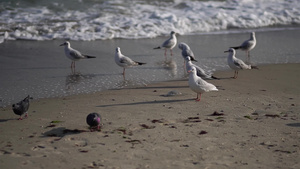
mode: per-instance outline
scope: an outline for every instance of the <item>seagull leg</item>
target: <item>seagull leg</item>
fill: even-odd
[[[167,59],[167,49],[165,47],[165,51],[164,54],[166,61]]]
[[[170,51],[172,57],[173,55],[172,49],[171,48]]]
[[[21,115],[18,119],[18,120],[22,120],[22,116]]]
[[[200,101],[201,97],[201,93],[197,93],[197,96],[196,101]]]
[[[238,71],[235,71],[234,78],[235,79],[237,79],[238,75]]]
[[[28,112],[26,112],[24,118],[27,118],[28,116]]]
[[[125,68],[123,68],[123,73],[122,74],[125,81]]]
[[[248,62],[250,65],[250,51],[248,51]]]

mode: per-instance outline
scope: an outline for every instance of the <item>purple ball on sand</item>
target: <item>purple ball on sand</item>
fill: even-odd
[[[93,131],[95,129],[100,130],[101,126],[101,120],[102,120],[101,116],[97,113],[91,113],[87,116],[86,121],[89,126],[90,126],[90,130]]]

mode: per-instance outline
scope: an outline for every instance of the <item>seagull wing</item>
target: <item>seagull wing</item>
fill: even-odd
[[[73,49],[69,51],[70,56],[74,58],[75,59],[81,59],[86,58],[78,51]]]
[[[241,69],[251,69],[251,66],[250,66],[246,64],[241,60],[237,58],[234,59],[234,64]]]

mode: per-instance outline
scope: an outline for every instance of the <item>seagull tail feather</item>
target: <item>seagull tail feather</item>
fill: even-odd
[[[135,62],[139,65],[143,65],[147,63],[137,62]]]
[[[96,58],[96,56],[94,56],[84,55],[85,57],[89,59],[90,58]]]
[[[161,47],[159,46],[154,48],[152,49],[161,49]]]
[[[241,46],[238,46],[234,47],[229,47],[235,49],[236,50],[241,48]]]
[[[256,66],[252,66],[251,64],[251,69],[260,69]]]
[[[212,79],[220,80],[220,79],[214,76],[211,76]]]

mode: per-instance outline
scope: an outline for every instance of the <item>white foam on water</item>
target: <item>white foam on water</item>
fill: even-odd
[[[92,2],[68,0],[61,3],[54,1],[42,1],[34,3],[28,3],[21,5],[13,5],[9,3],[0,2],[0,31],[7,31],[10,35],[5,39],[15,40],[19,39],[34,40],[44,40],[61,39],[82,40],[86,41],[95,40],[101,40],[117,38],[133,39],[146,38],[152,38],[163,35],[168,35],[171,29],[183,35],[196,34],[234,29],[251,29],[265,27],[292,25],[300,25],[300,0],[246,0],[206,1],[179,0],[164,2],[156,1],[138,0],[129,2],[120,0],[114,1],[97,0]]]

